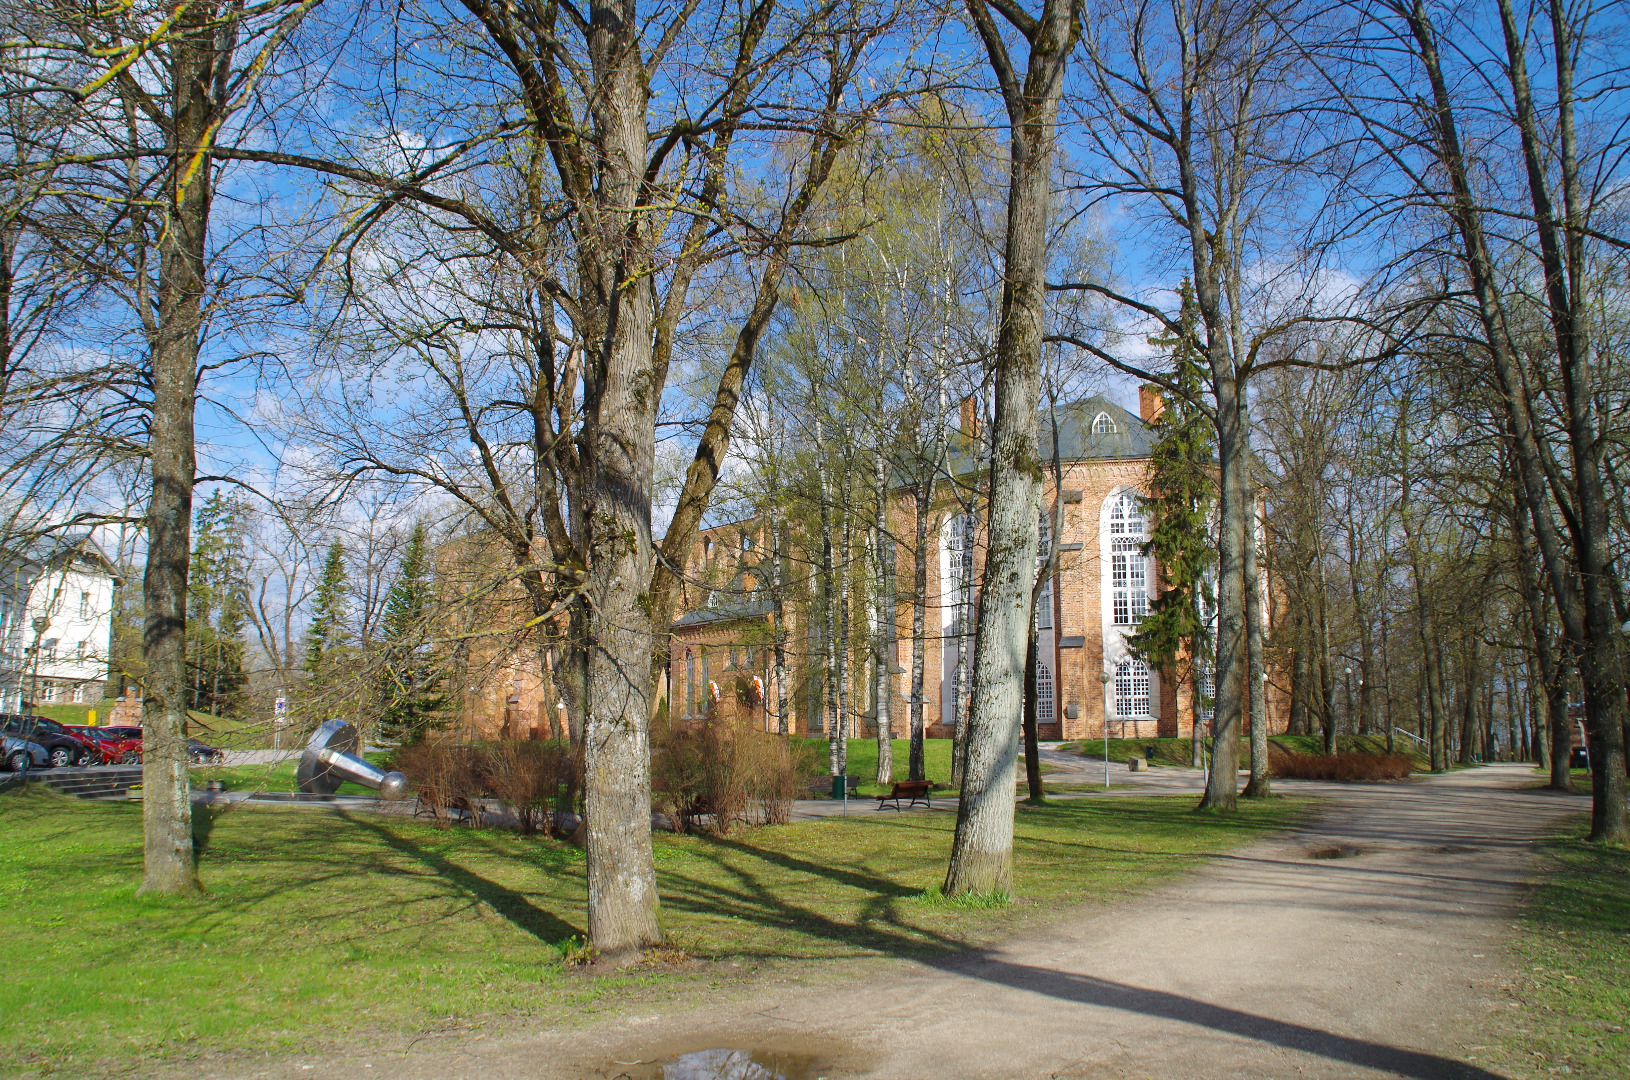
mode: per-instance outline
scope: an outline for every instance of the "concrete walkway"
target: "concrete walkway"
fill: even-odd
[[[1534,778],[1527,766],[1493,766],[1389,785],[1297,785],[1327,799],[1316,821],[1118,906],[1082,908],[1047,931],[937,963],[899,962],[888,977],[802,987],[774,984],[745,1001],[601,1022],[588,1030],[496,1032],[454,1048],[246,1067],[242,1076],[320,1078],[364,1075],[363,1062],[378,1060],[402,1080],[505,1080],[662,1075],[659,1066],[625,1066],[707,1047],[775,1048],[820,1056],[814,1076],[938,1080],[1257,1078],[1495,1078],[1473,1060],[1509,1011],[1498,990],[1512,972],[1502,946],[1538,840],[1558,814],[1585,810],[1589,802],[1524,790]]]

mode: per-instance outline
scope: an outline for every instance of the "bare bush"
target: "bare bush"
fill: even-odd
[[[541,829],[551,835],[556,833],[557,810],[566,808],[560,804],[576,789],[576,764],[570,748],[564,741],[506,741],[480,751],[477,762],[491,794],[514,817],[520,833],[530,835]]]
[[[789,820],[792,802],[815,774],[813,755],[803,746],[794,748],[785,738],[763,731],[727,710],[717,710],[706,723],[657,730],[653,739],[653,801],[682,832],[704,817],[710,819],[709,831],[724,836],[736,823],[750,823],[753,810],[763,824],[781,824]]]
[[[477,760],[477,748],[450,742],[426,742],[402,746],[395,755],[394,767],[406,775],[423,809],[439,824],[449,823],[460,810],[471,820],[479,823],[484,811],[480,802],[485,786]]]

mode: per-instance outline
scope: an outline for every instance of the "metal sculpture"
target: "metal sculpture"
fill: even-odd
[[[382,770],[361,757],[358,730],[346,721],[335,719],[324,722],[311,737],[300,759],[297,771],[297,785],[301,792],[317,795],[333,795],[344,781],[349,780],[378,791],[383,798],[392,800],[402,798],[409,794],[408,780],[402,772]]]

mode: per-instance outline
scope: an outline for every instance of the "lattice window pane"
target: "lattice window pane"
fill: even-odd
[[[1151,714],[1151,681],[1149,669],[1143,661],[1129,658],[1116,667],[1114,682],[1115,712],[1119,718],[1148,718]]]
[[[1055,717],[1053,676],[1047,664],[1038,662],[1036,676],[1037,708],[1037,718],[1039,723],[1051,723]]]

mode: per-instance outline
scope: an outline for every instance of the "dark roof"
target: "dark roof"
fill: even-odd
[[[1151,456],[1154,438],[1150,428],[1135,414],[1101,395],[1094,396],[1058,407],[1058,427],[1059,457],[1065,461],[1108,459],[1137,459]],[[1038,450],[1044,461],[1050,461],[1053,455],[1053,424],[1045,412],[1040,419]],[[1101,414],[1107,414],[1115,429],[1111,432],[1094,432],[1094,423]]]
[[[726,587],[710,591],[707,604],[681,616],[672,623],[673,629],[678,629],[719,623],[763,618],[773,612],[773,602],[766,591],[746,589],[743,573],[738,573]]]
[[[1119,460],[1148,458],[1152,453],[1154,434],[1140,417],[1102,395],[1092,396],[1059,406],[1057,410],[1058,444],[1060,460],[1065,463],[1089,460]],[[1038,418],[1037,452],[1044,467],[1053,459],[1053,415],[1044,410]],[[969,452],[974,449],[973,441],[962,435],[947,464],[953,475],[964,475],[973,470],[976,464]],[[1114,426],[1113,432],[1093,432],[1093,426],[1099,414],[1107,414]],[[988,457],[981,441],[978,447],[980,464]]]

